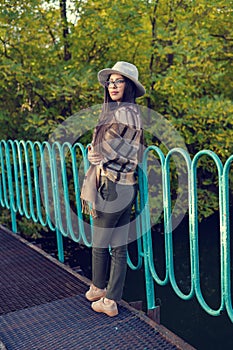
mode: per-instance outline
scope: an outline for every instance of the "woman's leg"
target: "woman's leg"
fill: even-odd
[[[93,247],[92,250],[92,281],[95,287],[99,288],[100,289],[104,289],[106,286],[106,281],[108,269],[109,259],[109,250],[110,249],[106,248]]]
[[[94,227],[93,245],[92,252],[92,281],[95,286],[103,290],[106,286],[109,259],[111,261],[110,276],[108,285],[107,298],[115,300],[120,300],[122,294],[124,283],[127,267],[127,244],[131,210],[131,206],[124,211],[125,212],[112,214],[111,215],[101,214],[98,219],[95,220],[95,225],[98,221],[99,226]],[[115,228],[101,227],[108,222],[112,224],[114,223]],[[109,246],[111,246],[111,256],[109,252]]]
[[[92,250],[92,281],[94,285],[98,288],[103,289],[106,287],[108,269],[110,257],[109,251],[109,247],[111,236],[113,230],[110,226],[106,228],[107,223],[107,219],[109,219],[109,214],[108,217],[104,214],[98,211],[98,217],[93,220],[94,226]],[[113,219],[110,217],[111,221]]]
[[[126,273],[127,271],[127,246],[121,246],[113,248],[112,247],[111,254],[111,261],[110,276],[107,288],[106,298],[116,301],[117,301],[121,300],[123,292],[124,285]]]
[[[115,229],[112,234],[111,241],[111,255],[110,276],[107,288],[106,298],[116,301],[119,301],[122,297],[124,285],[127,269],[127,250],[128,236],[130,223],[131,205],[122,214],[119,220]]]

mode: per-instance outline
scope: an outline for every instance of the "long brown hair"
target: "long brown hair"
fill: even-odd
[[[105,133],[107,129],[113,118],[115,110],[123,105],[121,104],[135,104],[136,87],[134,83],[129,79],[126,77],[124,77],[125,82],[125,86],[123,95],[122,99],[120,103],[115,102],[111,98],[107,87],[104,88],[104,102],[102,107],[102,111],[100,115],[99,121],[95,129],[93,137],[93,145],[96,146],[96,151],[100,151],[99,146],[101,143],[103,139]],[[110,77],[110,75],[109,74],[108,81]]]

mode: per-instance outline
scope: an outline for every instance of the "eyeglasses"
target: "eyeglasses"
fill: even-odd
[[[126,81],[123,79],[118,79],[114,81],[107,81],[106,80],[105,85],[108,89],[112,83],[114,86],[114,87],[118,87],[119,86]]]

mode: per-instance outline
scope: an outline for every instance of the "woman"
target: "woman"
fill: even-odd
[[[92,302],[91,308],[97,312],[102,312],[112,317],[118,314],[117,302],[122,296],[127,267],[127,244],[131,210],[136,196],[136,181],[135,172],[138,161],[138,155],[142,138],[142,126],[138,107],[135,103],[135,98],[142,96],[146,91],[138,80],[138,71],[135,65],[126,62],[117,62],[112,69],[103,69],[98,74],[98,80],[105,88],[104,103],[99,122],[95,129],[91,147],[88,152],[88,156],[91,166],[87,172],[82,190],[81,198],[92,203],[93,224],[94,228],[92,255],[92,283],[85,297]],[[106,285],[109,261],[110,263],[110,274],[107,286]]]

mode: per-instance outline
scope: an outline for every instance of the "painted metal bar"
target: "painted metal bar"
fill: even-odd
[[[230,227],[230,221],[229,198],[229,178],[230,168],[233,164],[233,155],[229,157],[224,166],[223,173],[223,223],[222,227],[223,233],[222,241],[224,252],[224,259],[223,263],[224,269],[223,284],[225,304],[227,312],[232,323],[233,321],[233,316],[232,295],[231,291],[232,289],[232,277],[231,270],[233,258],[232,258],[230,253],[231,251],[231,244],[230,240],[231,236]]]
[[[1,205],[6,208],[9,209],[10,209],[10,203],[8,198],[7,187],[8,189],[7,180],[7,172],[6,167],[7,169],[6,153],[7,145],[6,141],[2,140],[1,143],[1,183],[2,187],[1,196]]]
[[[128,266],[133,270],[139,270],[142,266],[142,257],[144,256],[142,248],[142,231],[140,221],[140,216],[142,211],[141,207],[139,203],[139,199],[138,196],[135,202],[135,218],[136,216],[135,223],[136,227],[137,247],[137,264],[135,264],[133,263],[129,254],[129,252],[127,252],[127,256]],[[140,166],[138,172],[139,174],[140,172]],[[139,178],[141,178],[141,175],[138,175]]]
[[[220,217],[221,222],[222,194],[221,196],[222,180],[221,182],[222,177],[223,167],[221,162],[218,156],[214,152],[207,150],[202,150],[196,154],[192,162],[191,171],[191,187],[192,198],[193,216],[192,231],[191,231],[193,247],[194,266],[194,274],[193,274],[195,290],[195,294],[199,303],[204,310],[208,313],[213,316],[218,316],[224,308],[224,290],[221,283],[220,287],[221,297],[221,302],[219,308],[215,309],[211,308],[207,303],[204,298],[201,288],[200,277],[199,255],[198,236],[198,223],[197,216],[198,218],[197,199],[197,168],[198,160],[203,156],[208,156],[213,159],[216,165],[218,171],[219,183],[219,195]],[[220,247],[221,265],[221,279],[224,275],[224,266],[223,268],[224,260],[224,251],[222,243]],[[220,242],[222,242],[222,232],[220,232]]]
[[[12,227],[12,231],[16,233],[17,232],[16,213],[14,209],[14,193],[12,177],[12,168],[11,163],[12,165],[11,159],[9,147],[8,147],[5,148],[6,154],[6,164],[8,184],[8,188],[10,207],[11,213]],[[7,144],[5,145],[7,146]]]
[[[172,234],[173,230],[172,223],[172,210],[170,184],[170,161],[173,155],[178,154],[182,156],[186,163],[187,170],[188,184],[188,192],[189,196],[188,201],[190,205],[191,199],[190,183],[191,181],[190,177],[191,165],[191,160],[189,154],[185,150],[178,148],[174,148],[168,152],[164,164],[164,170],[165,182],[164,186],[165,200],[166,206],[164,203],[165,217],[165,234],[167,237],[167,247],[166,252],[168,256],[167,263],[168,267],[169,279],[172,287],[175,292],[181,299],[188,300],[192,298],[194,294],[194,286],[192,277],[190,283],[191,281],[190,291],[186,294],[182,291],[178,284],[176,280],[174,268],[174,262],[173,241]],[[191,268],[190,275],[191,277],[193,274],[194,260],[192,252],[192,240],[190,235],[189,241],[190,243],[190,264]],[[189,204],[189,208],[191,212],[191,207]]]
[[[154,259],[152,239],[151,225],[150,210],[149,199],[148,178],[147,174],[148,166],[147,164],[149,152],[155,152],[159,157],[161,164],[162,169],[164,168],[164,164],[165,158],[163,154],[159,148],[155,146],[149,146],[145,151],[143,157],[142,171],[143,177],[142,185],[140,191],[142,195],[143,201],[143,209],[144,209],[142,217],[141,215],[142,225],[142,229],[146,236],[145,240],[147,253],[144,260],[148,259],[148,263],[149,269],[151,276],[155,281],[157,283],[161,285],[166,285],[168,282],[168,263],[167,259],[168,255],[165,251],[166,261],[166,270],[164,279],[160,278],[155,268],[154,263]],[[162,175],[163,195],[164,193],[164,185],[165,187],[164,178],[164,171]],[[165,250],[167,247],[167,237],[165,234]],[[166,206],[164,206],[164,211],[166,210]],[[164,196],[163,198],[165,203]]]

